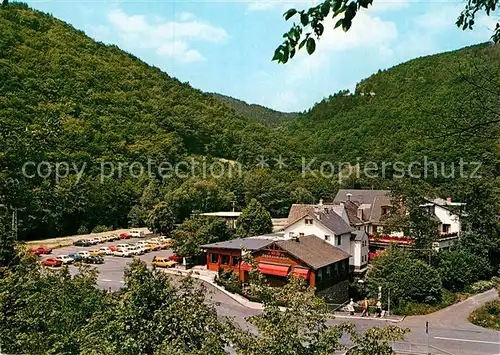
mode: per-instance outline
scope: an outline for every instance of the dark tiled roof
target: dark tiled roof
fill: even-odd
[[[320,238],[314,235],[309,235],[294,239],[274,242],[281,248],[302,261],[314,269],[317,269],[345,259],[349,259],[350,255],[342,250],[326,242]]]
[[[200,248],[206,248],[204,249],[215,248],[226,249],[241,250],[242,248],[250,250],[257,250],[262,248],[270,244],[274,241],[274,238],[270,237],[268,238],[241,238],[220,242],[202,245],[201,244]]]
[[[344,203],[344,207],[348,216],[351,225],[363,224],[362,223],[364,222],[359,218],[357,217],[357,213],[358,205],[355,203],[351,201],[345,201]]]
[[[334,199],[334,203],[338,203],[348,201],[347,194],[351,194],[350,201],[353,202],[359,206],[360,204],[370,205],[369,217],[368,217],[367,221],[374,223],[380,222],[380,219],[382,210],[382,206],[391,206],[391,198],[389,190],[374,190],[340,189]]]
[[[355,235],[354,240],[357,241],[362,241],[365,236],[368,240],[368,234],[363,230],[356,230],[352,232]]]
[[[344,219],[336,213],[333,205],[325,204],[320,207],[318,205],[298,204],[293,204],[290,210],[288,218],[289,225],[294,223],[306,216],[306,215],[317,220],[334,233],[338,235],[350,232],[352,229]]]

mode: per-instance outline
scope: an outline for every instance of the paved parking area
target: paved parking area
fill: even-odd
[[[126,265],[134,259],[130,257],[103,256],[105,261],[104,264],[97,265],[91,264],[99,271],[98,282],[99,286],[105,289],[109,289],[116,290],[123,286],[123,276]],[[123,240],[101,243],[87,247],[71,246],[53,250],[51,255],[43,255],[41,259],[42,260],[50,256],[67,255],[84,250],[98,249],[103,246],[116,245],[122,243],[135,243],[142,240],[146,240],[149,238],[133,238]],[[154,256],[169,256],[173,254],[173,252],[170,248],[166,250],[160,250],[147,253],[138,257],[150,265]],[[69,268],[72,274],[76,274],[77,270],[76,266],[70,265]]]

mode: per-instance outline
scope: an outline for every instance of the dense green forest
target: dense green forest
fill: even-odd
[[[358,84],[355,93],[341,92],[325,99],[303,114],[291,116],[201,92],[116,47],[97,43],[69,25],[49,15],[29,9],[27,5],[16,3],[0,8],[0,199],[0,203],[18,209],[20,239],[30,239],[92,231],[96,228],[144,225],[155,209],[159,215],[171,214],[179,224],[194,211],[210,211],[231,208],[234,200],[238,210],[255,198],[275,217],[285,216],[291,203],[330,200],[339,187],[388,188],[393,183],[391,169],[386,177],[353,176],[339,180],[337,167],[331,175],[302,174],[303,156],[317,172],[322,161],[361,163],[368,161],[422,161],[423,156],[450,163],[463,159],[482,162],[482,179],[469,181],[431,176],[426,182],[440,193],[466,200],[480,191],[486,196],[495,195],[499,141],[481,135],[498,133],[498,125],[485,125],[490,113],[484,110],[499,99],[486,90],[477,88],[470,83],[495,68],[500,59],[500,48],[484,44],[453,52],[417,59],[372,76]],[[165,162],[174,165],[182,161],[181,173],[162,178],[157,169]],[[67,162],[73,171],[58,180],[53,173],[57,162]],[[207,174],[202,166],[216,163],[224,174]],[[138,174],[137,167],[150,166],[151,174]],[[126,164],[120,172],[116,168],[118,163]],[[38,174],[35,168],[42,162],[42,168]],[[479,129],[468,129],[479,122]],[[454,132],[461,127],[466,134]]]
[[[276,111],[260,105],[254,104],[249,104],[243,101],[227,96],[216,93],[212,95],[221,101],[231,108],[238,114],[271,127],[275,127],[281,125],[290,121],[294,118],[298,117],[299,113],[291,112],[288,113]]]

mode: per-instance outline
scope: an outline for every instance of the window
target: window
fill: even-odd
[[[213,253],[212,252],[211,257],[210,259],[212,264],[218,264],[219,254],[215,254]]]
[[[313,219],[309,218],[306,218],[305,220],[305,224],[308,225],[312,225],[313,223]]]
[[[382,206],[382,209],[381,214],[384,215],[385,215],[389,214],[390,210],[390,207],[386,206]]]
[[[449,233],[451,225],[450,227],[450,224],[443,224],[442,227],[442,232],[445,233]]]
[[[325,235],[324,239],[327,241],[330,241],[330,235]]]
[[[226,255],[222,254],[221,257],[221,264],[224,265],[229,265],[230,260],[230,256],[228,255]]]
[[[239,262],[239,257],[237,256],[233,256],[232,259],[232,264],[233,266],[237,266]]]
[[[299,233],[299,237],[304,237],[304,233]]]
[[[329,264],[326,269],[326,277],[329,278],[331,277],[331,267]]]
[[[318,283],[319,282],[323,281],[322,280],[323,274],[322,270],[323,271],[322,269],[318,269],[317,274]]]
[[[339,234],[337,237],[336,235],[336,243],[337,245],[341,245],[341,240],[342,242],[341,237]]]
[[[339,272],[339,266],[337,262],[334,266],[335,272],[337,275]]]

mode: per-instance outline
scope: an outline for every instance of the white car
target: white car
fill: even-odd
[[[119,248],[115,251],[113,253],[114,256],[125,257],[129,257],[133,255],[133,253],[128,249],[130,248],[125,248],[121,247],[123,248]]]
[[[132,238],[144,238],[145,234],[143,231],[136,230],[132,230],[128,233],[130,234]]]
[[[120,243],[122,244],[117,244],[116,247],[119,248],[129,248],[130,245],[128,244]]]
[[[100,247],[99,250],[101,250],[107,255],[113,255],[113,251],[107,247]]]
[[[93,237],[95,238],[90,238],[89,240],[91,244],[91,245],[95,245],[101,242],[102,241],[98,238],[100,237]]]
[[[63,263],[61,264],[70,264],[74,262],[74,259],[67,255],[60,255],[55,258]]]
[[[134,255],[139,255],[144,254],[144,249],[141,247],[136,245],[132,245],[127,249]]]
[[[86,258],[90,256],[90,253],[87,251],[77,251],[79,252],[75,253],[83,258]]]

